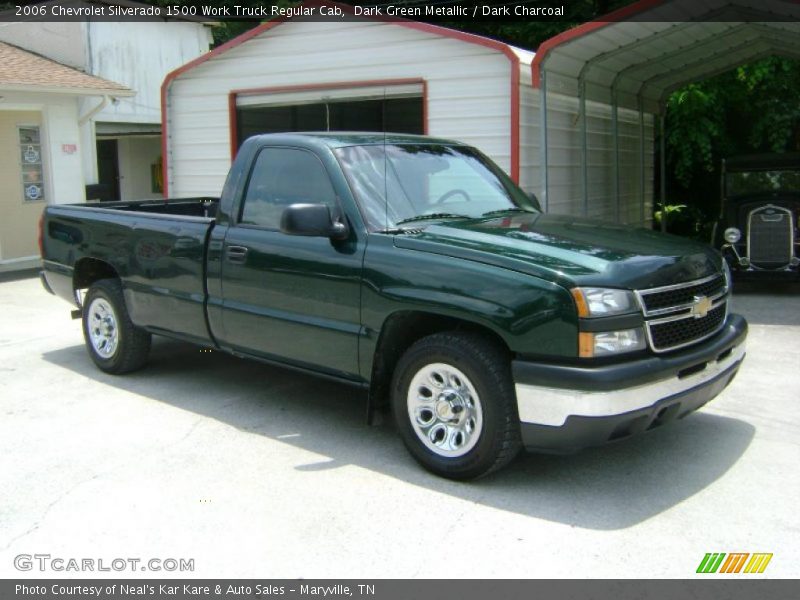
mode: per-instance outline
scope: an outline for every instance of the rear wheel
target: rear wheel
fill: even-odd
[[[85,297],[83,313],[83,329],[86,346],[91,358],[100,369],[108,373],[121,374],[133,371],[140,368],[146,363],[150,348],[151,336],[148,332],[132,324],[127,311],[120,282],[116,279],[105,279],[96,282],[90,287]]]
[[[427,337],[414,344],[400,360],[395,371],[392,389],[393,412],[403,441],[414,458],[427,469],[441,476],[453,479],[472,479],[488,474],[508,464],[520,450],[521,446],[518,418],[508,356],[498,345],[480,335],[457,333],[443,333]]]

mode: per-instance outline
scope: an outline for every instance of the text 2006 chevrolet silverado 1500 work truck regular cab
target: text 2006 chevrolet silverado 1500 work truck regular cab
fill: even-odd
[[[473,147],[417,135],[333,134],[274,134],[251,138],[241,147],[220,197],[47,207],[42,224],[45,287],[79,306],[88,353],[103,371],[122,374],[145,364],[152,334],[164,335],[342,380],[367,388],[372,409],[390,404],[405,445],[422,466],[445,477],[465,479],[483,475],[508,463],[519,450],[568,451],[641,432],[686,415],[716,396],[732,380],[744,357],[747,325],[742,317],[729,313],[730,278],[721,256],[709,247],[656,232],[546,214],[500,170]]]

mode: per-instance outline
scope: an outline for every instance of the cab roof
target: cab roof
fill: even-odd
[[[389,144],[396,145],[411,144],[418,145],[422,144],[435,145],[465,145],[460,142],[448,139],[419,135],[395,133],[369,132],[340,132],[303,132],[264,134],[251,137],[259,143],[267,142],[272,143],[289,143],[320,144],[332,148],[363,145],[378,145]]]

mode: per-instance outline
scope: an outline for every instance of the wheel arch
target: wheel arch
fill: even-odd
[[[368,398],[368,422],[372,422],[377,411],[388,407],[389,389],[395,367],[401,356],[417,341],[430,335],[447,331],[469,332],[481,335],[495,344],[510,356],[512,352],[507,343],[500,334],[485,325],[465,319],[432,312],[411,310],[402,310],[390,314],[383,322],[373,356]]]
[[[113,265],[107,262],[93,257],[85,257],[76,262],[73,273],[73,288],[75,291],[88,288],[94,283],[102,279],[120,279],[119,274]]]

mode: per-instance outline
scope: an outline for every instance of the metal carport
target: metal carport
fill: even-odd
[[[548,93],[577,97],[579,102],[583,212],[587,213],[591,197],[588,170],[590,148],[587,142],[587,101],[610,104],[612,112],[612,182],[616,216],[620,217],[620,196],[619,187],[621,164],[619,146],[618,111],[623,108],[639,112],[639,161],[640,222],[645,223],[645,187],[647,183],[645,168],[645,119],[648,114],[660,119],[660,172],[665,173],[664,117],[667,97],[683,85],[717,75],[742,64],[772,55],[800,59],[800,7],[796,0],[642,0],[594,22],[590,22],[564,32],[544,42],[537,51],[532,66],[533,84],[540,96],[540,123],[541,201],[548,207]],[[663,175],[659,197],[663,201],[665,195]]]

